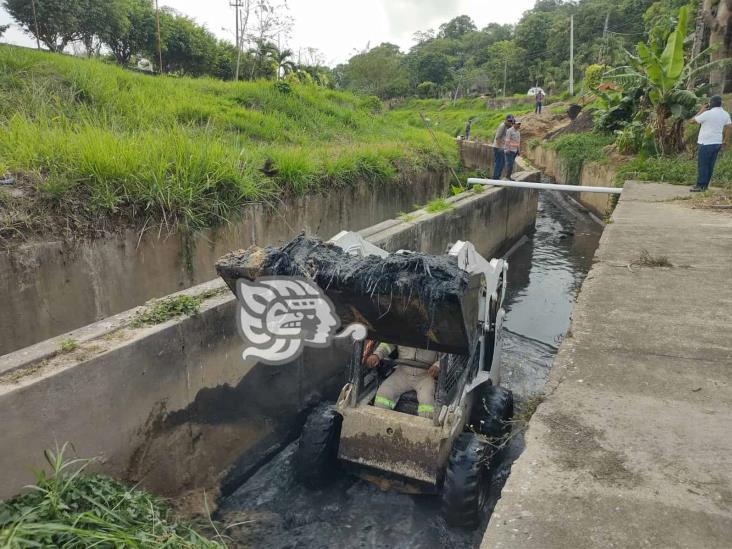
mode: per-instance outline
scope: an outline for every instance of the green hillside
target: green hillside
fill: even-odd
[[[102,62],[0,45],[0,174],[14,175],[18,181],[13,194],[0,188],[0,237],[7,240],[24,234],[65,230],[103,231],[123,223],[159,222],[171,228],[182,222],[190,229],[213,225],[233,218],[240,205],[290,192],[298,193],[350,183],[362,176],[376,182],[393,180],[401,173],[458,162],[451,132],[436,132],[439,146],[422,125],[413,123],[417,112],[382,113],[378,100],[309,85],[288,85],[268,81],[232,83],[208,79],[157,77],[130,72]]]

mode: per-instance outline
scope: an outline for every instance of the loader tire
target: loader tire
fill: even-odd
[[[304,426],[294,458],[294,466],[296,479],[308,488],[317,489],[326,485],[332,479],[337,466],[337,455],[341,429],[342,417],[333,407],[315,409],[308,418]]]
[[[489,443],[474,433],[461,433],[454,443],[446,471],[442,494],[442,506],[443,514],[448,525],[452,527],[460,527],[472,529],[479,525],[488,499],[491,478],[490,469],[490,456]]]
[[[511,428],[511,421],[514,411],[514,404],[512,392],[502,387],[487,384],[478,389],[477,399],[474,403],[470,421],[473,430],[492,439],[499,439],[509,435]]]

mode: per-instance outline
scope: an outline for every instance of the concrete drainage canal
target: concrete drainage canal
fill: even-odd
[[[439,497],[415,496],[381,491],[371,484],[340,471],[329,488],[311,492],[295,482],[292,462],[297,442],[291,443],[223,500],[217,515],[235,546],[289,548],[393,548],[478,547],[511,465],[523,450],[523,431],[532,411],[538,403],[560,341],[568,329],[574,300],[591,263],[603,228],[557,192],[540,193],[535,230],[511,253],[503,351],[505,385],[513,391],[518,403],[512,435],[498,457],[484,521],[474,532],[448,528],[441,517]]]

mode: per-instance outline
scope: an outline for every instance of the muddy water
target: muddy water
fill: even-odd
[[[219,517],[227,526],[226,535],[231,537],[233,546],[264,548],[376,548],[478,548],[489,514],[481,527],[472,532],[448,528],[440,516],[438,498],[430,496],[412,496],[380,491],[369,483],[342,474],[325,490],[312,492],[300,487],[293,479],[292,457],[296,446],[293,442],[262,468],[223,503]],[[525,398],[540,392],[546,380],[557,348],[569,325],[570,316],[577,292],[589,268],[601,231],[598,225],[555,193],[543,193],[539,200],[536,229],[526,242],[511,255],[503,354],[504,384],[513,390],[520,404]],[[524,447],[521,434],[513,438],[502,456],[502,468],[505,472]],[[500,481],[492,489],[491,508],[500,495]]]

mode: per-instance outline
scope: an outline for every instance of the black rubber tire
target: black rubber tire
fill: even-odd
[[[472,430],[492,439],[499,439],[509,435],[511,428],[511,422],[514,412],[514,403],[512,391],[504,388],[485,384],[477,389],[476,397],[471,414],[470,423]]]
[[[300,437],[298,448],[294,457],[295,478],[309,489],[317,489],[326,485],[332,480],[334,473],[337,469],[337,455],[341,429],[342,417],[333,407],[315,409],[307,419]]]
[[[442,511],[448,525],[452,527],[475,528],[480,524],[483,512],[487,502],[490,485],[491,476],[489,463],[491,454],[488,443],[476,434],[464,432],[460,434],[454,443],[448,463],[442,493]]]

